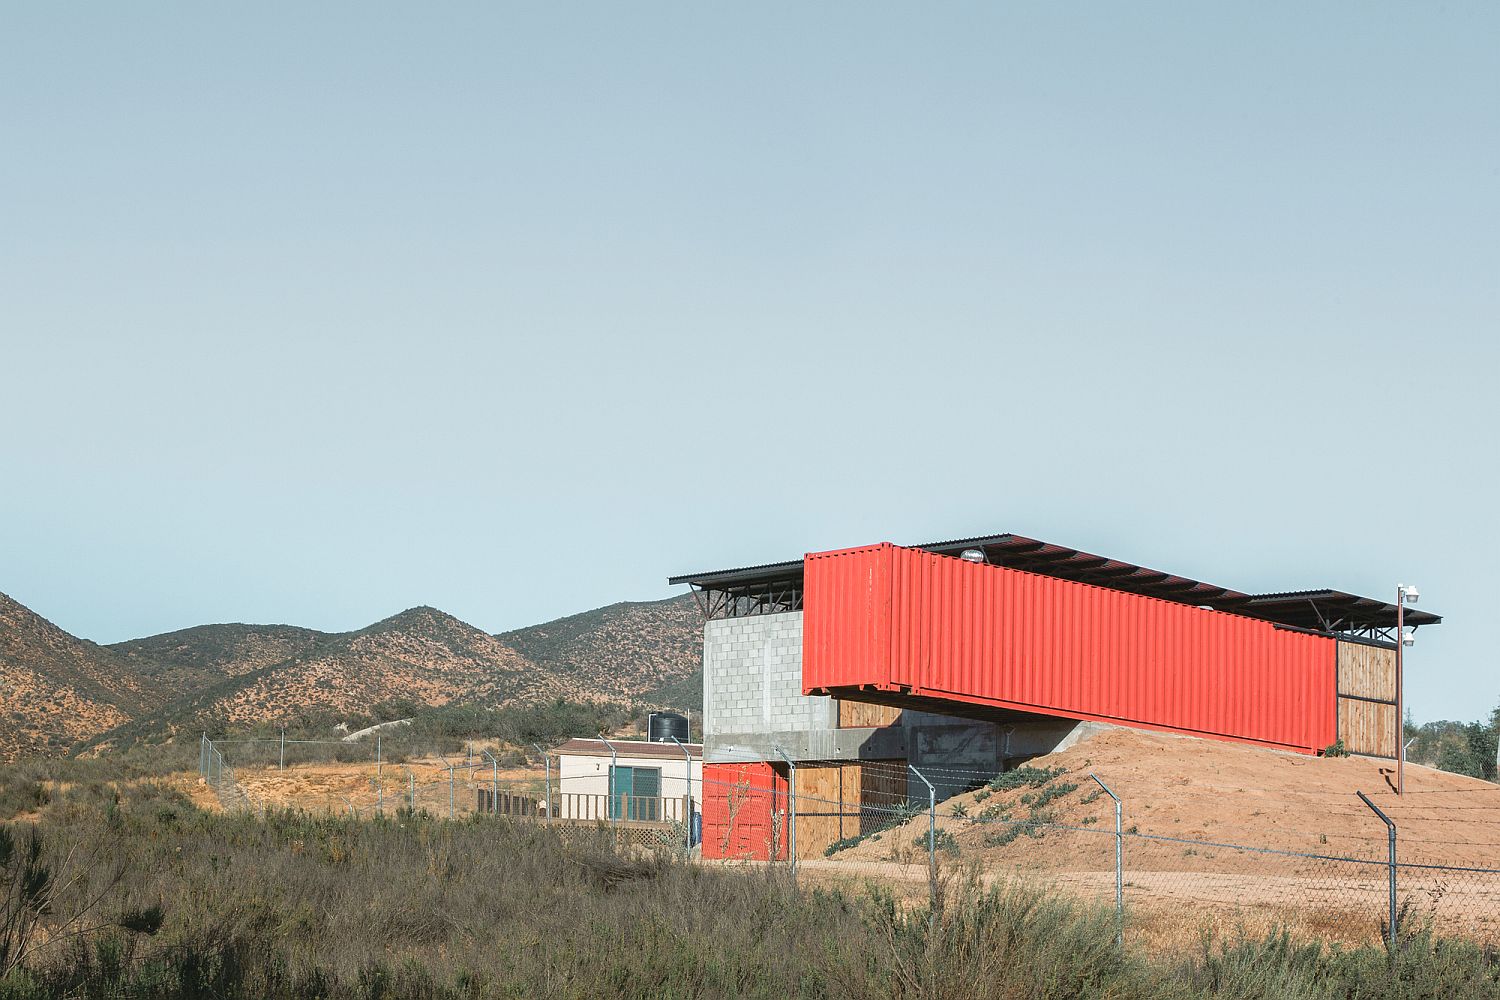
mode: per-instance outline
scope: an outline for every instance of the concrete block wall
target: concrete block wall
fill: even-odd
[[[802,612],[774,614],[707,621],[704,638],[704,737],[832,729],[837,727],[837,704],[829,697],[804,697],[801,692]]]

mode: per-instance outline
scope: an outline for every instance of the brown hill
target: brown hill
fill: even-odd
[[[616,700],[659,702],[673,707],[701,709],[702,692],[701,669],[702,616],[690,594],[655,602],[622,602],[496,636],[545,672],[580,689]]]
[[[296,637],[306,647],[286,659],[257,667],[231,659],[220,660],[190,643],[176,655],[179,663],[211,664],[228,676],[156,711],[118,727],[92,743],[129,743],[137,739],[224,725],[237,727],[264,722],[288,721],[298,716],[323,711],[361,715],[380,703],[398,699],[427,705],[442,705],[453,701],[492,704],[526,703],[573,694],[510,648],[488,634],[436,609],[418,606],[354,632]],[[257,656],[268,656],[265,643],[256,640],[248,646]],[[286,641],[288,633],[273,629],[272,634]]]
[[[0,711],[5,721],[0,727],[0,760],[24,754],[62,751],[75,742],[160,705],[164,699],[162,686],[149,675],[131,668],[111,650],[71,635],[7,596],[0,593]]]
[[[72,636],[7,598],[0,605],[0,667],[4,683],[0,713],[13,720],[0,741],[0,757],[125,744],[198,729],[282,721],[321,712],[363,715],[382,702],[403,701],[433,706],[453,702],[498,706],[558,698],[586,702],[638,702],[682,708],[701,707],[700,618],[690,597],[663,601],[618,604],[495,637],[431,607],[416,607],[352,633],[326,633],[288,625],[211,624],[101,647]]]
[[[286,661],[300,654],[308,653],[329,642],[332,636],[316,630],[282,625],[252,625],[235,623],[199,626],[154,636],[112,644],[107,647],[140,674],[152,677],[180,692],[198,690],[214,683]]]
[[[442,705],[453,701],[495,703],[528,702],[559,695],[562,689],[503,643],[461,620],[429,607],[416,607],[355,632],[333,637],[309,651],[270,668],[243,675],[244,682],[216,699],[208,708],[212,716],[236,725],[284,716],[288,706],[331,709],[338,712],[365,713],[378,702],[400,698],[428,705]]]

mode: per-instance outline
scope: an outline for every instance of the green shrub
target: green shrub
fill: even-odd
[[[1037,768],[1026,764],[1011,771],[1001,773],[989,781],[988,788],[997,791],[1003,791],[1021,788],[1039,788],[1056,778],[1068,772],[1063,767],[1049,768]]]
[[[888,888],[853,894],[796,884],[782,865],[734,869],[689,864],[668,852],[618,851],[608,830],[486,819],[454,823],[409,810],[368,821],[274,810],[265,817],[202,813],[164,788],[71,788],[44,811],[37,848],[11,826],[2,868],[14,874],[23,855],[33,871],[63,872],[70,856],[92,858],[76,877],[0,876],[0,897],[40,899],[23,885],[47,886],[50,931],[89,898],[100,898],[98,927],[38,950],[0,980],[0,1000],[286,997],[290,1000],[475,1000],[519,996],[641,998],[671,996],[830,999],[842,997],[1168,1000],[1290,998],[1301,1000],[1459,1000],[1500,995],[1500,965],[1482,947],[1401,925],[1397,947],[1331,949],[1294,943],[1285,935],[1233,940],[1168,957],[1115,947],[1113,911],[1081,904],[1048,887],[998,879],[987,889],[974,878],[945,884],[936,909],[899,901]],[[1030,817],[991,832],[987,844],[1045,835],[1052,814],[1035,808]],[[926,826],[917,824],[901,832],[900,843],[926,846]],[[945,853],[959,846],[946,829],[936,836]],[[10,787],[14,769],[0,768],[0,787]]]

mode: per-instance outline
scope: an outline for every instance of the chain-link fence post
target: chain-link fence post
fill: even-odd
[[[498,784],[498,760],[488,748],[482,748],[482,755],[490,760],[492,768],[491,794],[489,812],[499,815]]]
[[[377,792],[377,815],[383,815],[383,762],[381,742],[381,734],[377,732],[376,745],[376,752],[377,774],[376,778]]]
[[[538,744],[532,744],[542,755],[544,762],[545,774],[546,796],[547,813],[546,822],[550,825],[553,819],[553,802],[550,757],[545,749]]]
[[[1117,946],[1123,949],[1123,928],[1124,924],[1123,901],[1123,811],[1121,799],[1095,774],[1090,771],[1090,776],[1114,802],[1115,822],[1115,880],[1117,939]]]
[[[279,742],[279,770],[285,770],[285,746],[286,742],[284,726],[280,731]]]
[[[207,737],[205,731],[200,738],[200,776],[207,779]]]
[[[929,819],[928,842],[929,864],[929,904],[931,912],[936,913],[938,884],[937,877],[935,833],[936,803],[935,786],[913,765],[908,764],[909,769],[927,786],[929,794]]]
[[[683,751],[686,770],[685,774],[686,794],[683,800],[683,821],[686,829],[685,836],[685,846],[689,851],[693,845],[692,837],[693,815],[692,780],[691,756],[686,746],[673,735],[668,734],[668,738]]]
[[[789,757],[780,747],[776,745],[775,750],[782,758],[788,767],[788,853],[792,875],[795,877],[797,871],[796,806],[796,766]]]
[[[1387,826],[1388,842],[1388,904],[1387,937],[1392,948],[1397,944],[1397,827],[1362,791],[1356,791],[1357,795],[1382,821]]]

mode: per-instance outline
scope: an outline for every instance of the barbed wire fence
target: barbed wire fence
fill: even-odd
[[[697,844],[706,799],[714,799],[715,825],[701,825],[706,855],[801,864],[812,877],[885,875],[908,882],[926,881],[929,906],[941,907],[948,876],[967,866],[987,885],[1000,878],[1030,879],[1081,901],[1114,909],[1120,941],[1188,940],[1203,924],[1268,932],[1280,926],[1353,943],[1371,943],[1423,928],[1500,948],[1500,786],[1488,804],[1475,804],[1485,790],[1408,791],[1404,797],[1349,794],[1347,803],[1310,792],[1304,823],[1268,825],[1254,808],[1213,828],[1180,832],[1139,827],[1162,803],[1134,802],[1103,774],[1022,768],[1004,772],[862,760],[857,788],[809,795],[797,779],[772,787],[693,777],[682,794],[622,795],[602,776],[562,776],[556,758],[543,747],[519,761],[477,741],[457,754],[428,740],[374,741],[215,740],[203,735],[199,773],[223,809],[265,815],[267,810],[313,808],[363,818],[409,811],[455,820],[489,815],[540,822],[569,839],[604,837],[626,846],[683,853]],[[343,784],[309,785],[294,795],[279,789],[280,780],[336,761]],[[1497,821],[1492,839],[1475,840],[1473,818]],[[1332,818],[1339,821],[1338,833],[1319,832]],[[803,761],[798,769],[834,763]]]

